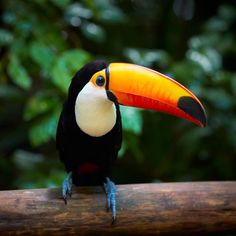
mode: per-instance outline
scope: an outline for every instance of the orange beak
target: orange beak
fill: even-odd
[[[205,127],[207,122],[206,114],[203,106],[196,96],[183,86],[174,80],[162,74],[148,68],[132,64],[122,63],[111,63],[102,74],[105,74],[106,80],[106,89],[114,94],[119,104],[127,106],[137,107],[141,108],[154,110],[166,113],[186,119],[202,127]]]

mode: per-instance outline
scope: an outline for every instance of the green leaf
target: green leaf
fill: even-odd
[[[236,94],[236,73],[234,74],[232,74],[231,79],[231,87],[234,94],[235,96]]]
[[[230,23],[233,22],[236,18],[236,8],[229,5],[221,5],[219,8],[219,16],[226,21],[228,22],[226,23]]]
[[[100,12],[99,17],[98,19],[110,24],[115,23],[123,22],[125,19],[126,18],[122,11],[119,8],[112,6],[109,8],[105,9]]]
[[[209,101],[214,107],[220,110],[229,110],[233,105],[234,101],[228,92],[222,88],[220,88],[208,89],[210,88],[206,89],[205,90],[203,94],[205,94],[205,99]]]
[[[51,0],[51,2],[52,2],[57,6],[63,10],[64,10],[64,8],[68,6],[71,1],[72,0]]]
[[[138,135],[141,134],[142,130],[142,116],[140,110],[136,108],[126,107],[122,106],[120,107],[122,120],[122,125],[125,130],[130,131]]]
[[[11,45],[10,52],[11,55],[16,55],[20,57],[21,56],[25,54],[26,53],[26,49],[27,47],[25,42],[23,38],[19,38],[19,39],[13,41],[15,42]]]
[[[209,74],[213,74],[222,67],[222,60],[221,56],[218,51],[212,48],[205,48],[207,49],[199,50],[200,51],[194,50],[189,50],[187,53],[187,58],[191,61],[197,64],[202,68],[205,73]]]
[[[162,50],[152,50],[146,49],[130,48],[126,48],[124,51],[124,55],[132,62],[136,64],[142,65],[148,67],[150,67],[154,64],[152,63],[156,63],[159,65],[157,66],[163,67],[167,66],[171,61],[170,55],[166,52]]]
[[[32,31],[33,26],[32,22],[28,21],[21,21],[17,23],[16,26],[18,29],[22,34],[25,37],[31,33]]]
[[[34,118],[40,114],[42,114],[48,111],[49,111],[55,107],[57,103],[56,99],[54,97],[44,93],[39,92],[34,96],[29,99],[28,102],[25,107],[24,114],[24,120],[28,121]]]
[[[35,41],[29,47],[29,51],[30,55],[35,62],[41,67],[46,70],[50,70],[52,66],[52,64],[55,58],[55,55],[51,49],[47,46],[39,42]]]
[[[7,68],[8,72],[12,79],[15,84],[16,84],[20,87],[26,90],[29,90],[31,86],[31,80],[27,73],[27,72],[23,66],[22,66],[17,58],[18,57],[13,56],[10,58],[10,62]]]
[[[75,4],[70,5],[67,10],[66,15],[66,19],[67,17],[72,24],[73,19],[74,17],[79,18],[90,19],[93,15],[92,11],[88,8],[84,7],[82,4],[78,3],[73,3]]]
[[[105,33],[104,29],[100,26],[96,24],[87,22],[81,25],[81,29],[84,35],[89,39],[95,42],[96,42],[100,43],[104,41],[106,36]]]
[[[12,43],[13,39],[13,37],[11,33],[6,30],[2,29],[0,29],[0,46],[10,45],[8,44]]]
[[[42,163],[43,159],[43,156],[40,154],[33,153],[23,150],[18,150],[14,152],[13,156],[14,156],[13,160],[16,165],[18,169],[20,169],[24,171],[31,170],[35,170],[38,163]]]
[[[70,50],[64,53],[61,57],[57,59],[54,66],[53,67],[51,72],[52,80],[56,86],[57,86],[65,93],[67,93],[68,88],[72,78],[77,71],[83,66],[87,63],[88,63],[91,57],[90,56],[86,51],[80,50],[75,50]]]
[[[227,30],[228,29],[228,25],[227,24],[224,20],[218,18],[218,17],[214,17],[212,18],[207,22],[205,26],[205,30],[209,32],[223,32]]]
[[[8,85],[2,85],[4,84],[0,85],[0,98],[2,99],[6,99],[10,100],[10,99],[14,100],[19,99],[22,97],[23,93],[21,93],[21,91],[15,87]]]
[[[107,24],[118,23],[123,21],[126,19],[125,15],[122,10],[118,7],[116,5],[114,1],[100,0],[96,0],[92,1],[85,1],[85,2],[89,8],[93,10],[94,16],[97,21],[102,21]]]
[[[2,20],[3,18],[4,23],[11,25],[13,25],[16,21],[16,17],[15,13],[14,13],[11,11],[5,9],[5,11],[3,11]]]
[[[60,109],[58,108],[56,109],[55,109],[53,113],[47,116],[39,121],[31,127],[29,134],[30,140],[32,145],[35,146],[39,146],[49,141],[50,139],[55,138],[56,130],[60,112]]]
[[[171,77],[175,78],[176,80],[186,86],[189,86],[190,83],[193,83],[194,79],[197,84],[200,80],[204,79],[203,75],[204,75],[202,68],[197,64],[189,60],[185,60],[178,62],[174,63],[170,69],[171,74],[174,74]]]

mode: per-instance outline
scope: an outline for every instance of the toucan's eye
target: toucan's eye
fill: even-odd
[[[96,79],[96,84],[99,86],[103,86],[105,82],[105,78],[102,76],[98,76]]]

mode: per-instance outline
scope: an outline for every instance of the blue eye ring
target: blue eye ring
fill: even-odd
[[[103,76],[99,75],[96,79],[96,84],[101,87],[105,84],[105,78]]]

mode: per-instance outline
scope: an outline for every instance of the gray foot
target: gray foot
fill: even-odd
[[[112,215],[112,224],[115,224],[116,218],[116,187],[114,183],[115,182],[112,182],[107,176],[106,181],[106,183],[104,183],[104,187],[107,197],[107,210],[111,209]]]
[[[62,184],[62,194],[65,204],[67,204],[67,198],[70,197],[71,197],[72,193],[72,172],[69,172],[69,173],[65,179],[64,180]]]

